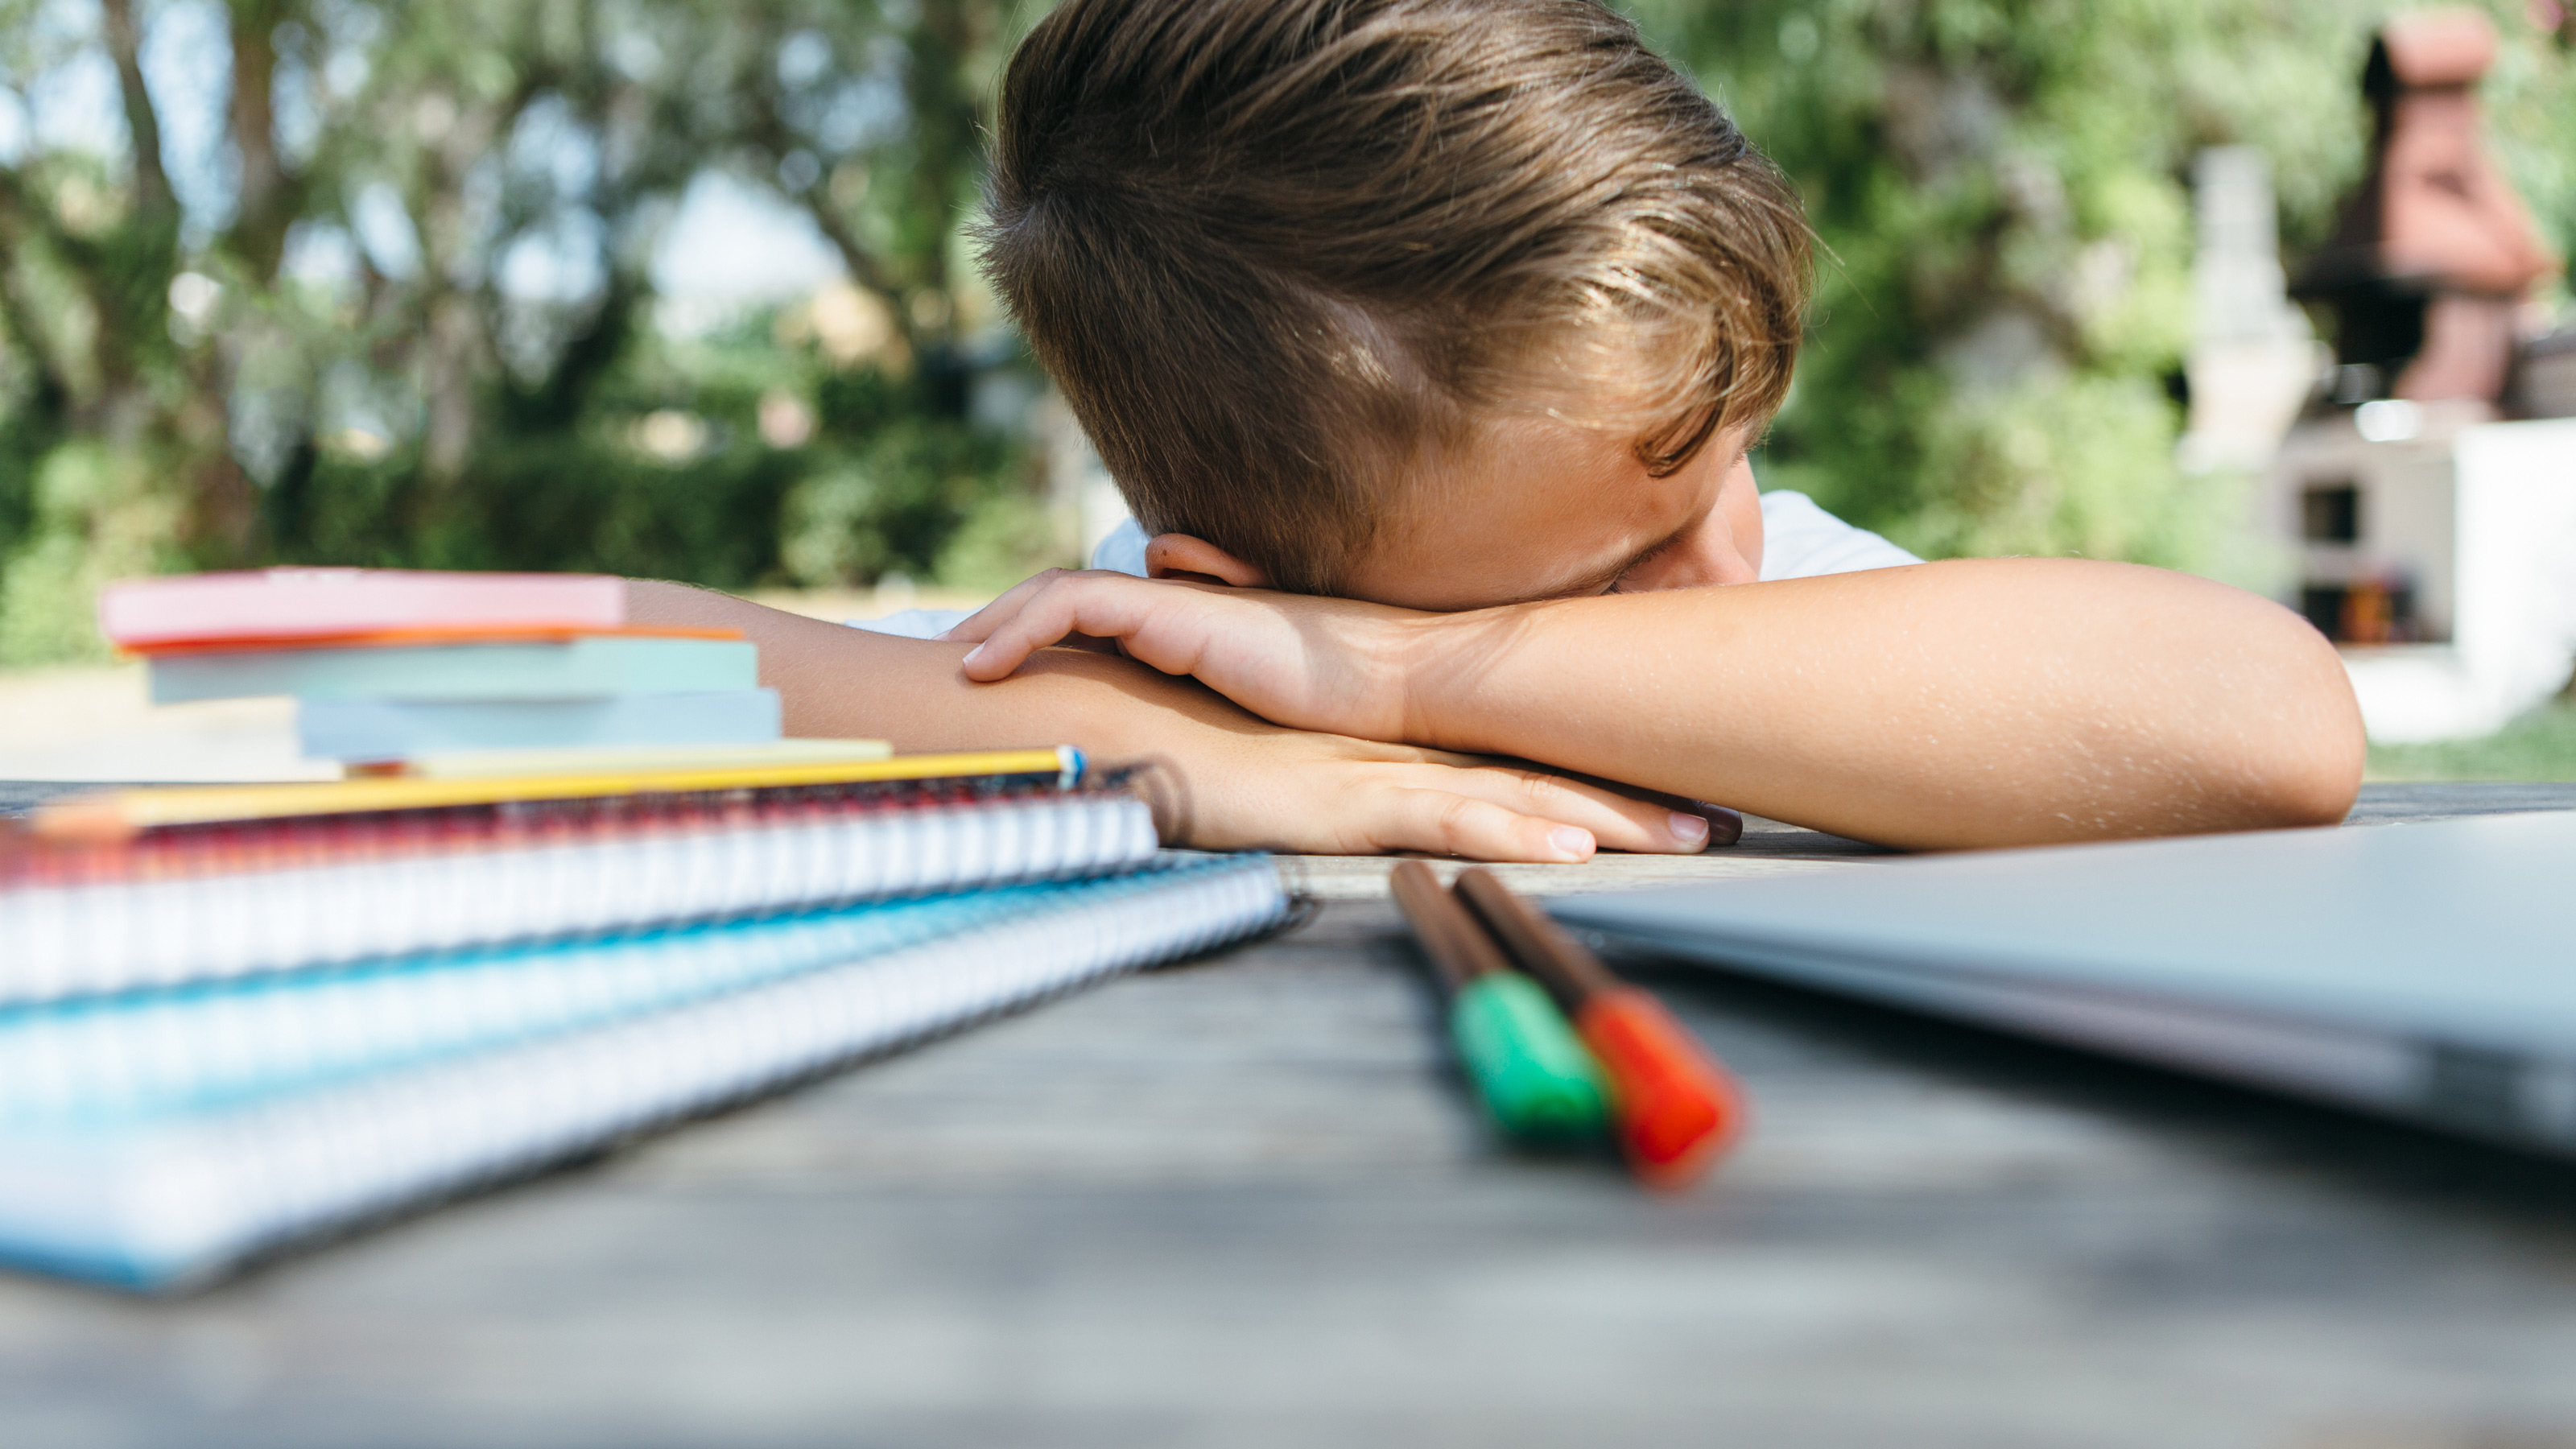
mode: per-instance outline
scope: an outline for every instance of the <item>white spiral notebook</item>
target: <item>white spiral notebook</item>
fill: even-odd
[[[200,1279],[284,1239],[504,1178],[1114,973],[1199,952],[1279,924],[1288,906],[1267,857],[1167,858],[1124,875],[473,953],[424,956],[0,1010],[0,1256],[41,1269],[151,1289]]]
[[[93,853],[29,852],[0,877],[0,1005],[417,953],[462,949],[1015,882],[1079,877],[1132,868],[1152,859],[1159,845],[1149,806],[1129,792],[1043,784],[985,798],[912,797],[872,784],[765,792],[708,805],[709,796],[634,796],[611,801],[535,802],[210,827]]]

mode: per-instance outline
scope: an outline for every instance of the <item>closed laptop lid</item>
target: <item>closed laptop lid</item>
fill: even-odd
[[[2274,832],[1927,857],[1824,872],[1557,900],[1549,908],[1568,924],[1654,945],[1696,959],[2504,1136],[2576,1144],[2576,812],[2552,812],[2378,827]]]

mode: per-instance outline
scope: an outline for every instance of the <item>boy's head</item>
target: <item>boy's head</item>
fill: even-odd
[[[1269,585],[1444,608],[1615,583],[1619,558],[1689,525],[1691,510],[1745,516],[1752,491],[1737,455],[1785,393],[1803,316],[1808,236],[1794,194],[1713,104],[1639,41],[1630,23],[1589,0],[1069,0],[1038,25],[1011,62],[1001,103],[985,254],[988,269],[1149,533],[1188,535]],[[1522,547],[1425,583],[1414,565],[1445,531],[1507,534]]]

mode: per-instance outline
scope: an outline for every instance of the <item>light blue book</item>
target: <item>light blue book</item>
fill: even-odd
[[[515,1174],[1116,973],[1195,953],[1277,925],[1287,904],[1267,857],[1174,857],[1134,874],[515,950],[424,957],[0,1012],[0,1256],[42,1269],[140,1288],[199,1279],[284,1238]]]
[[[567,639],[201,652],[158,655],[149,662],[151,698],[157,704],[228,698],[285,695],[314,700],[575,700],[638,694],[708,693],[757,688],[756,648],[748,641],[590,634]]]
[[[308,757],[360,761],[396,760],[429,751],[557,747],[752,743],[782,738],[781,700],[773,689],[744,689],[709,693],[632,695],[601,699],[392,701],[384,700],[302,700],[297,705],[297,729],[302,750]]]

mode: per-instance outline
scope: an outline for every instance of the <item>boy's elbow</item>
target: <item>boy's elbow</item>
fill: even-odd
[[[2306,623],[2285,611],[2259,651],[2258,676],[2266,681],[2254,694],[2261,706],[2251,728],[2239,736],[2246,742],[2244,807],[2250,828],[2292,828],[2338,824],[2348,815],[2357,798],[2366,763],[2367,743],[2363,720],[2347,673],[2334,647]]]
[[[2291,828],[2336,825],[2344,820],[2355,804],[2362,778],[2364,750],[2357,723],[2349,740],[2319,741],[2315,747],[2293,758],[2276,761],[2258,782],[2251,805],[2255,828]]]

